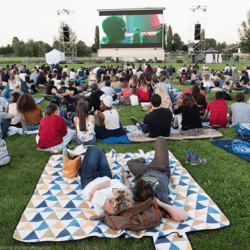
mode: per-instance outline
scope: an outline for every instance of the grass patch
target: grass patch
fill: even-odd
[[[203,140],[175,141],[167,141],[168,148],[188,171],[197,182],[206,192],[220,208],[230,221],[231,226],[218,230],[187,233],[194,250],[199,249],[218,249],[222,250],[235,249],[249,249],[250,243],[250,201],[249,197],[250,179],[250,173],[249,162],[212,145],[209,139]],[[23,243],[12,239],[13,233],[22,213],[26,207],[31,197],[42,172],[51,154],[52,153],[39,151],[36,148],[35,135],[16,135],[6,138],[9,153],[11,156],[11,161],[9,165],[1,168],[0,182],[1,184],[0,195],[1,199],[0,206],[0,236],[1,246],[6,247],[31,247],[38,248],[43,247],[47,249],[85,249],[89,250],[114,249],[129,249],[133,250],[142,249],[154,249],[153,241],[150,237],[139,239],[126,239],[122,237],[115,239],[107,239],[94,237],[77,241],[55,243],[51,242],[40,243],[35,245]],[[95,144],[102,148],[108,153],[112,148],[121,153],[130,152],[138,152],[138,148],[147,151],[154,150],[154,142],[127,144],[117,144],[113,145],[107,144],[103,144],[99,141]],[[132,107],[130,106],[122,106],[123,110],[119,112],[121,122],[124,126],[131,124],[130,117],[134,116],[141,121],[147,112],[143,112],[141,106]],[[208,162],[204,165],[194,166],[185,163],[185,153],[189,150],[199,153],[202,158],[206,158]],[[235,129],[218,129],[223,135],[222,139],[232,139],[236,137]],[[41,97],[45,90],[40,90],[34,97]],[[178,86],[182,91],[191,86]],[[43,109],[47,106],[44,100],[40,105]]]

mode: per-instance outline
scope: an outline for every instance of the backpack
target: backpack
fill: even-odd
[[[240,135],[240,139],[243,141],[250,142],[250,132],[241,132]]]
[[[99,216],[94,216],[90,217],[90,220],[103,220],[107,226],[115,230],[120,230],[127,229],[138,232],[143,230],[153,228],[159,226],[160,222],[162,218],[162,215],[158,207],[156,199],[150,198],[148,200],[138,205],[133,206],[122,210],[111,215],[106,213],[106,214]]]

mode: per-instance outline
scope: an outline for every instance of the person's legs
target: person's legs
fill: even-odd
[[[85,155],[84,159],[78,172],[78,173],[81,178],[81,185],[83,189],[89,182],[99,177],[107,176],[111,178],[112,178],[111,170],[110,169],[105,155],[102,149],[99,148],[95,146],[91,146],[87,151]]]
[[[26,131],[34,131],[39,129],[39,124],[37,125],[32,126],[28,124],[26,124]]]
[[[210,91],[210,88],[211,87],[207,86],[205,88],[205,92],[207,95]]]
[[[2,135],[2,139],[4,139],[7,134],[11,121],[11,119],[4,119],[1,121]]]
[[[4,89],[1,96],[5,98],[10,104],[12,100],[11,101],[11,97],[9,93],[11,91],[8,89]]]
[[[181,129],[182,125],[181,127],[182,119],[182,114],[179,114],[175,116],[173,124],[173,127],[176,128],[178,127],[178,129]]]
[[[82,141],[77,138],[76,141],[77,144],[82,145],[91,145],[95,143],[96,143],[97,140],[95,135],[92,140],[88,141]]]
[[[168,176],[170,176],[169,157],[168,150],[166,142],[166,139],[161,136],[156,139],[155,144],[155,156],[152,162],[148,164],[145,164],[145,159],[140,158],[135,160],[131,160],[127,162],[127,164],[130,170],[135,177],[138,178],[144,173],[148,170],[158,170],[162,172],[166,172]]]

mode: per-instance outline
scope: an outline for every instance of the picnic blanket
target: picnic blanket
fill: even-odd
[[[130,144],[134,142],[132,142],[128,139],[127,135],[124,135],[120,137],[112,137],[105,139],[101,140],[102,143],[109,144],[119,144],[117,143],[126,144]]]
[[[78,181],[74,179],[70,179],[62,177],[63,165],[62,155],[53,155],[49,160],[42,174],[31,198],[18,223],[13,235],[14,239],[27,243],[49,241],[57,242],[83,239],[91,236],[115,238],[125,233],[125,238],[140,238],[144,236],[152,236],[157,249],[183,249],[192,249],[185,233],[192,231],[211,230],[229,226],[229,221],[219,208],[181,165],[179,161],[169,152],[171,172],[171,182],[169,188],[169,198],[176,206],[185,208],[189,216],[188,220],[183,222],[176,222],[170,219],[162,219],[159,227],[138,232],[134,232],[127,230],[116,231],[110,228],[101,221],[95,220],[90,222],[89,218],[95,214],[90,202],[84,200],[80,194],[82,189]],[[112,172],[113,178],[121,179],[121,172],[128,169],[127,164],[128,160],[144,156],[148,163],[154,158],[154,151],[144,153],[141,149],[140,153],[134,153],[118,154],[115,150],[111,150],[106,156]],[[135,181],[133,177],[131,181]]]
[[[250,132],[250,123],[238,123],[236,127],[236,132],[239,133],[243,133]]]
[[[250,162],[250,143],[241,140],[235,139],[233,140],[217,140],[212,142],[214,145],[219,147],[227,151],[227,152],[235,154],[241,158],[242,158]]]
[[[178,130],[171,129],[170,135],[169,137],[165,137],[167,141],[168,140],[180,140],[199,139],[216,138],[224,136],[223,135],[223,134],[214,129],[204,129],[202,135],[194,136],[188,136],[180,135]],[[154,141],[157,139],[155,138],[151,138],[141,132],[142,133],[128,133],[127,135],[129,140],[133,142],[145,142]]]
[[[20,134],[20,135],[24,134],[22,132],[22,128],[18,128],[13,126],[10,126],[7,133],[8,136],[11,136],[15,134]],[[27,131],[26,129],[26,134],[38,134],[38,130],[31,131]]]
[[[45,99],[43,98],[35,98],[35,100],[36,104],[37,104],[43,101]]]

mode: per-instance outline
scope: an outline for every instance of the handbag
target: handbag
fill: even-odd
[[[10,161],[10,156],[8,152],[7,147],[5,140],[1,139],[3,140],[0,140],[0,166],[3,166],[9,163]]]
[[[138,232],[143,230],[153,228],[159,225],[162,218],[162,215],[158,207],[156,199],[150,198],[148,200],[138,205],[133,206],[122,210],[115,213],[111,215],[106,213],[106,214],[99,216],[94,216],[90,217],[90,220],[103,220],[106,225],[115,230],[120,230],[127,229]]]
[[[63,154],[63,177],[66,177],[72,179],[78,176],[78,169],[80,168],[81,164],[81,159],[80,155],[75,155],[71,153],[66,149],[64,149]]]

